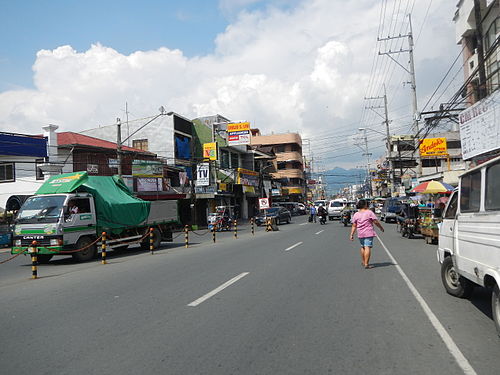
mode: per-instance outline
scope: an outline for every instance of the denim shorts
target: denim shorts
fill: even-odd
[[[364,238],[359,238],[359,241],[362,247],[373,247],[373,237],[368,237]]]

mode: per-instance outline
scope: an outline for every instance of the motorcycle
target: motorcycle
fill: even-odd
[[[351,212],[349,211],[343,211],[342,214],[341,218],[341,222],[344,226],[348,226],[350,224],[351,220]]]
[[[326,224],[327,218],[327,214],[326,210],[323,209],[319,214],[318,212],[319,220],[320,224],[322,225]]]

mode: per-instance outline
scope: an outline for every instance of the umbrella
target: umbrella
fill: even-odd
[[[424,194],[430,194],[443,193],[450,192],[454,190],[454,187],[448,184],[441,182],[432,180],[420,184],[411,190],[411,192],[416,192]]]

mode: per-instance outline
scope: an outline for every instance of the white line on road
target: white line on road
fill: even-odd
[[[302,243],[303,245],[303,242],[299,242],[285,249],[285,251],[287,251],[291,250],[296,247],[301,245]]]
[[[315,233],[317,235],[325,231],[323,230],[321,230]]]
[[[433,312],[410,280],[402,269],[397,263],[395,258],[391,254],[388,249],[379,237],[377,237],[388,255],[394,264],[397,270],[414,296],[421,306],[431,323],[434,327],[447,347],[449,351],[453,356],[459,366],[466,375],[478,375],[455,343],[444,327]]]
[[[213,296],[242,278],[249,274],[249,272],[244,272],[226,282],[210,292],[190,303],[187,306],[195,307]]]
[[[307,225],[309,223],[307,222],[305,223],[298,224],[301,225]]]

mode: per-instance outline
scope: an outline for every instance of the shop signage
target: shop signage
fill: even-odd
[[[438,156],[447,155],[447,145],[446,138],[425,138],[427,139],[422,139],[419,147],[420,149],[420,155],[424,157],[427,156]]]
[[[203,158],[211,160],[217,160],[217,144],[216,142],[213,142],[209,143],[204,143],[203,146]]]
[[[459,114],[460,134],[463,159],[466,160],[479,155],[495,150],[500,149],[500,91],[499,89],[486,98],[476,103]]]
[[[238,171],[237,184],[252,186],[257,187],[259,186],[259,180],[258,182],[259,173],[255,171],[245,169],[241,168],[238,168],[237,171]]]
[[[281,189],[272,189],[272,196],[280,196],[281,194]]]
[[[215,194],[217,189],[215,185],[210,185],[208,186],[195,186],[195,193],[198,194]]]
[[[197,173],[196,186],[206,186],[210,185],[209,163],[199,163],[197,167]]]
[[[228,145],[232,146],[239,145],[246,145],[250,144],[250,137],[251,139],[250,130],[250,122],[243,122],[241,123],[231,123],[227,125],[227,131],[228,135],[227,142],[228,140]]]
[[[265,209],[270,208],[269,199],[267,198],[259,198],[259,209]]]
[[[132,176],[137,177],[163,177],[163,166],[160,161],[140,160],[134,160],[132,163]]]
[[[98,165],[96,164],[87,164],[87,172],[90,174],[98,174]]]
[[[140,192],[160,191],[162,190],[162,186],[161,179],[157,178],[138,178],[137,181],[137,191]]]

